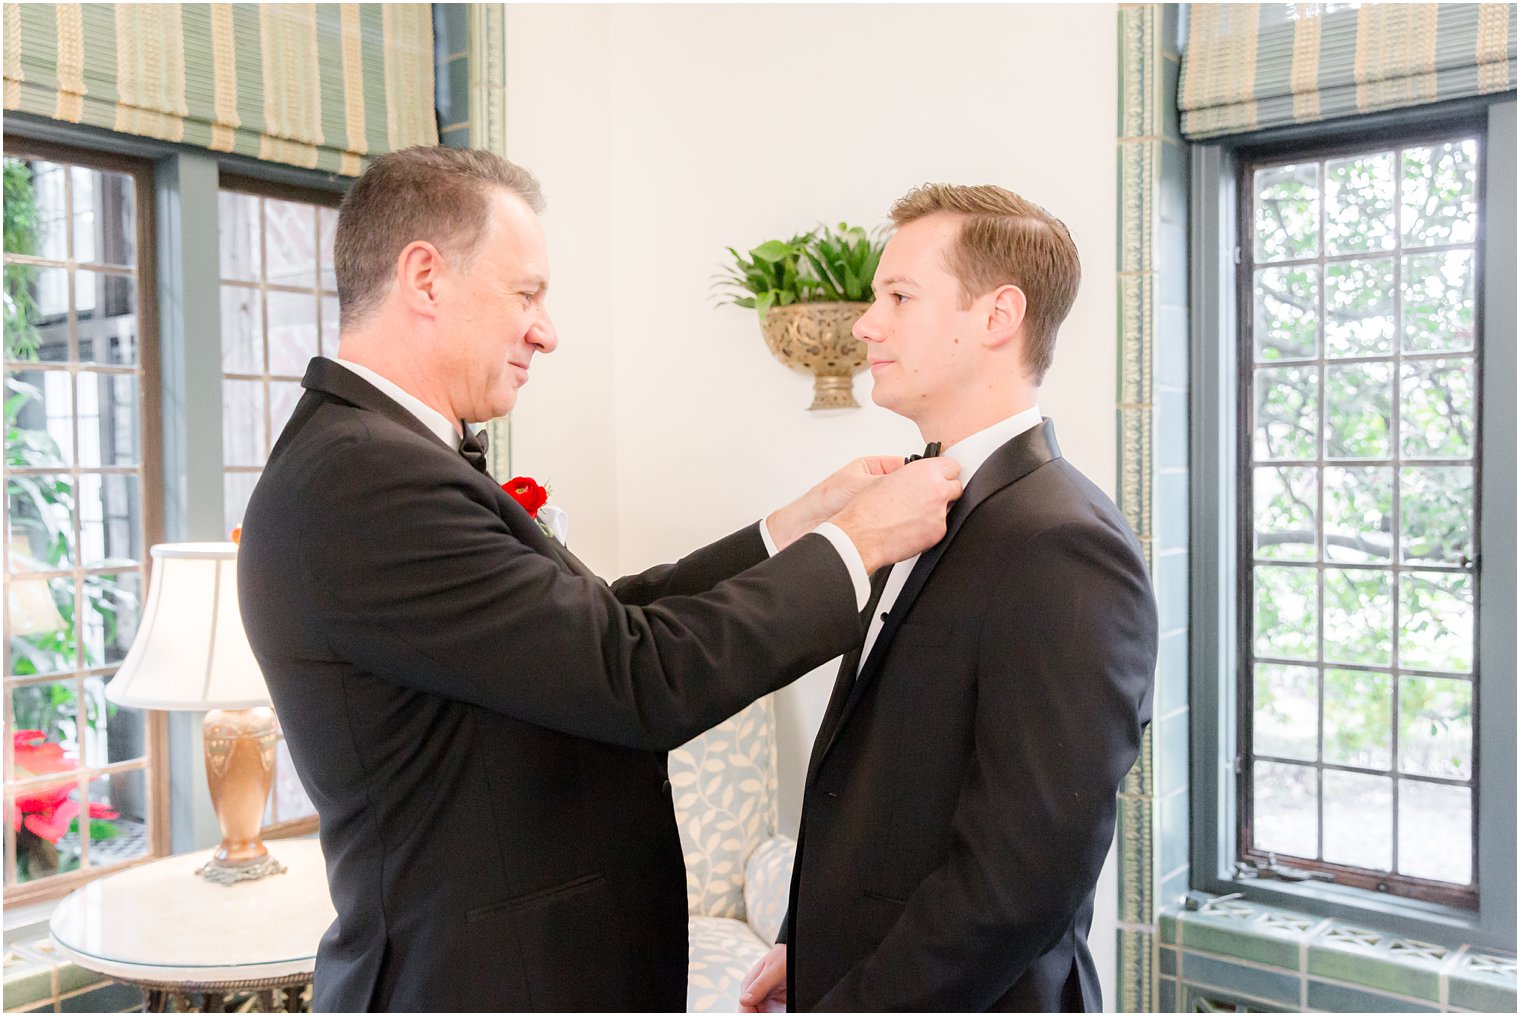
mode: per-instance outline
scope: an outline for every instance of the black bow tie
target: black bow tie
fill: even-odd
[[[472,434],[465,421],[461,419],[461,429],[464,434],[459,450],[462,456],[475,468],[483,473],[488,473],[487,460],[489,441],[488,432],[484,429]]]
[[[905,458],[905,465],[921,459],[938,457],[941,452],[941,446],[940,442],[931,442],[926,447],[924,451],[921,455],[910,455]]]

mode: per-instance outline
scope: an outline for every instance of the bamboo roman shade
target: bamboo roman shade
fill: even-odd
[[[414,144],[437,144],[431,11],[429,4],[4,4],[4,109],[348,175],[359,175],[368,157]]]
[[[1511,90],[1516,88],[1516,25],[1513,5],[1448,3],[1278,4],[1190,4],[1188,36],[1183,58],[1179,99],[1184,136],[1202,138]]]

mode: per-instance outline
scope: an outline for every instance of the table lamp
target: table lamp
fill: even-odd
[[[150,548],[153,565],[145,612],[128,655],[105,691],[108,699],[120,705],[139,708],[206,712],[203,723],[206,772],[222,840],[211,860],[197,872],[204,878],[226,885],[282,873],[286,868],[269,854],[260,837],[264,808],[272,784],[276,733],[269,693],[242,626],[237,597],[236,543],[161,544]]]

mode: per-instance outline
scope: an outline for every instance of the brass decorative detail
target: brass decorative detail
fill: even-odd
[[[809,410],[859,407],[852,394],[852,377],[866,367],[866,346],[851,334],[852,327],[871,304],[863,302],[817,302],[770,308],[760,324],[768,349],[787,366],[815,375],[814,398]]]
[[[213,857],[197,873],[208,880],[226,885],[282,873],[287,869],[269,854],[260,837],[264,808],[272,785],[276,738],[274,714],[267,706],[247,709],[211,710],[206,713],[203,728],[208,783],[223,838]]]

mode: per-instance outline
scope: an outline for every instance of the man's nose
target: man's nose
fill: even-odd
[[[880,342],[880,333],[874,317],[874,311],[879,301],[873,303],[867,310],[855,323],[852,327],[852,333],[855,338],[863,342]]]
[[[528,337],[529,342],[541,352],[546,354],[554,351],[558,344],[557,332],[547,313],[544,313],[539,320],[530,330]]]

